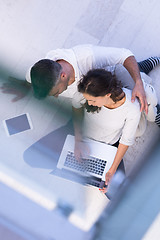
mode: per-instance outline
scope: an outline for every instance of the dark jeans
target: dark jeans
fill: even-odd
[[[125,175],[125,170],[124,163],[123,159],[122,159],[117,169],[117,170],[121,170]],[[116,147],[118,148],[119,142],[120,141],[118,141],[114,144],[112,145]]]

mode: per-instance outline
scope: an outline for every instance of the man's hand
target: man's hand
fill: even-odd
[[[15,95],[15,96],[12,100],[12,102],[15,102],[25,97],[28,93],[31,88],[30,83],[29,85],[26,81],[17,79],[12,77],[9,77],[7,82],[3,83],[1,87],[0,88],[1,90],[2,88],[2,92],[5,93]]]
[[[138,97],[139,100],[141,105],[140,111],[142,112],[144,109],[147,115],[148,113],[148,104],[146,99],[146,95],[144,90],[143,83],[140,82],[139,84],[138,81],[135,85],[135,86],[132,92],[132,97],[131,101],[134,102],[136,97]]]
[[[132,102],[134,102],[136,97],[138,97],[141,105],[141,111],[145,110],[146,114],[148,114],[148,106],[144,89],[142,79],[141,81],[141,77],[138,65],[136,60],[134,56],[130,56],[124,61],[123,65],[128,71],[133,79],[135,83],[135,86],[132,92]]]

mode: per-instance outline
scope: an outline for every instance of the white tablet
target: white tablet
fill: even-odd
[[[19,115],[9,119],[4,120],[3,122],[4,126],[7,136],[11,136],[25,131],[29,130],[33,128],[30,117],[28,113],[24,113],[24,114]]]

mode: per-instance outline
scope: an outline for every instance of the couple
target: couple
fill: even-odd
[[[144,116],[142,110],[149,114],[145,116],[149,121],[155,121],[157,101],[153,87],[142,81],[139,70],[148,73],[153,67],[159,63],[159,58],[151,58],[137,64],[133,55],[129,50],[88,45],[82,45],[69,49],[60,49],[54,50],[48,53],[45,59],[40,60],[31,67],[27,73],[26,80],[32,83],[34,93],[37,98],[44,98],[49,95],[57,97],[63,95],[68,91],[68,96],[73,98],[73,105],[75,124],[75,133],[76,145],[81,139],[81,131],[80,127],[84,109],[86,109],[84,114],[85,124],[84,128],[87,136],[95,140],[117,145],[118,149],[114,162],[110,170],[106,175],[106,185],[115,172],[129,146],[133,143],[138,124],[141,125],[139,136],[144,132]],[[115,76],[102,68],[113,70],[112,65],[122,64],[128,70],[134,81],[130,81],[127,75],[126,82],[122,84],[133,89],[132,94],[130,90],[121,87]],[[140,104],[136,99],[137,96],[139,98]],[[79,95],[77,92],[77,83],[78,87]],[[115,68],[116,75],[119,75]],[[122,75],[120,71],[120,76]]]

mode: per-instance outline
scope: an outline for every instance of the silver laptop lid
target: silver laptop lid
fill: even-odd
[[[89,171],[89,173],[93,176],[101,178],[103,180],[105,180],[105,173],[108,171],[112,164],[114,160],[115,155],[117,151],[117,148],[113,146],[109,145],[89,139],[84,139],[84,143],[89,147],[90,156],[84,157],[86,162],[89,158],[90,159],[87,164],[91,165],[90,164],[90,162],[98,160],[98,165],[103,165],[102,169],[104,165],[103,174],[101,170],[101,168],[100,167],[100,171]],[[67,135],[61,154],[58,162],[57,167],[58,168],[62,169],[63,168],[72,171],[84,174],[88,173],[88,167],[86,171],[81,170],[84,169],[83,163],[81,164],[76,164],[79,166],[81,165],[82,167],[80,170],[80,167],[76,168],[68,164],[68,159],[67,154],[73,155],[74,151],[74,145],[75,143],[74,136],[70,135]]]

